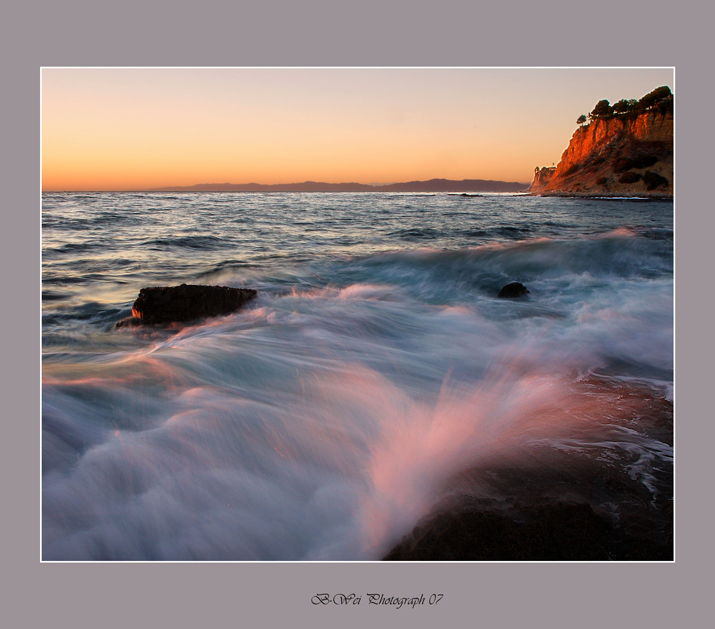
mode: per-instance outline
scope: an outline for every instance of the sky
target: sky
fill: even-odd
[[[42,190],[133,190],[212,183],[294,183],[308,180],[334,183],[349,182],[376,184],[443,178],[531,182],[535,167],[556,165],[569,142],[580,114],[588,114],[598,101],[637,98],[664,84],[675,92],[673,68],[613,69],[415,68],[45,68],[41,72],[42,100]]]

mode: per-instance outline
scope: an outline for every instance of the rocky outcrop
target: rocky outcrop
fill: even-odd
[[[556,167],[535,167],[534,179],[529,190],[531,192],[536,192],[545,189],[545,188],[552,178],[557,168]]]
[[[635,116],[617,116],[597,119],[576,130],[558,165],[554,168],[536,168],[533,182],[529,192],[544,196],[600,196],[673,197],[673,114],[650,110]]]
[[[219,286],[193,285],[182,284],[174,287],[151,287],[141,289],[132,309],[132,318],[119,322],[118,327],[142,324],[162,324],[188,321],[201,318],[224,315],[235,311],[257,295],[257,290]]]
[[[503,456],[502,452],[490,460],[486,458],[444,483],[445,497],[383,556],[384,560],[405,561],[673,561],[674,480],[672,463],[662,462],[650,468],[647,484],[633,474],[631,449],[613,448],[606,459],[589,448],[543,448],[543,441],[537,449],[529,448],[517,457]],[[592,379],[583,389],[584,399],[590,399],[595,392],[644,405],[628,409],[630,402],[614,404],[609,422],[616,420],[621,425],[673,447],[673,404],[646,388]]]

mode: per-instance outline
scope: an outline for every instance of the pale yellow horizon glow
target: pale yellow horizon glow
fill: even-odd
[[[576,119],[602,99],[638,98],[662,84],[673,88],[673,69],[243,69],[109,69],[43,68],[42,73],[42,190],[131,190],[216,183],[294,183],[309,180],[336,183],[383,183],[440,178],[531,182],[534,168],[558,162],[576,126]]]

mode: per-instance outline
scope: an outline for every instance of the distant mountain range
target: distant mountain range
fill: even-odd
[[[445,179],[433,179],[426,181],[415,181],[382,185],[373,185],[354,183],[331,183],[308,181],[300,183],[282,184],[259,184],[255,183],[237,184],[226,183],[212,184],[197,184],[193,186],[171,186],[151,189],[145,191],[156,192],[292,192],[525,192],[529,187],[529,183],[510,182],[475,179],[457,181]]]

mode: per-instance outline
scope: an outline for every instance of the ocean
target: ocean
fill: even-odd
[[[626,526],[637,497],[642,512],[661,514],[673,500],[673,202],[660,200],[547,198],[504,194],[284,193],[43,193],[42,206],[42,560],[191,561],[377,561],[435,510],[467,497],[486,508],[503,510],[516,504],[583,503],[616,528]],[[232,315],[185,324],[118,328],[142,288],[185,283],[255,288],[259,296]],[[512,282],[524,283],[530,294],[520,299],[497,299],[500,287]]]

